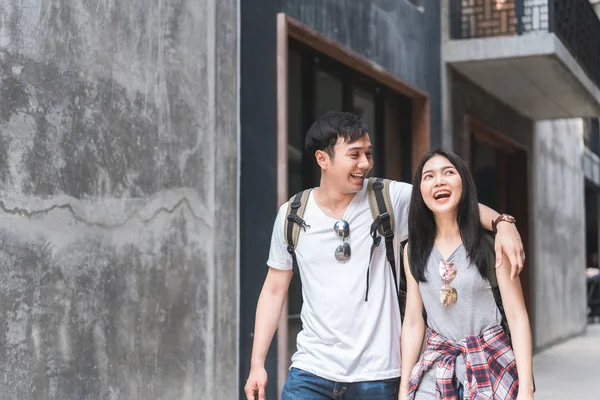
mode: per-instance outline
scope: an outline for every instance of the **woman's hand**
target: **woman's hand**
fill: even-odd
[[[398,398],[398,400],[408,400],[408,387],[401,384],[400,387]]]
[[[517,396],[517,400],[534,400],[534,393],[531,391],[519,391],[519,392]]]

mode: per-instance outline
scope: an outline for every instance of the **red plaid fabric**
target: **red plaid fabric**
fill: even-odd
[[[438,400],[457,400],[455,369],[455,360],[460,354],[464,355],[466,367],[466,382],[464,382],[464,400],[503,400],[516,399],[518,391],[518,378],[515,358],[507,336],[501,327],[496,327],[488,330],[479,335],[471,335],[459,342],[452,341],[438,334],[429,327],[427,331],[427,346],[419,361],[415,366],[409,380],[409,390],[408,399],[413,400],[424,373],[436,366],[436,386],[438,394]]]

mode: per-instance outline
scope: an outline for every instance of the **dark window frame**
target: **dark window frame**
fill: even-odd
[[[363,90],[374,94],[375,106],[375,129],[368,127],[370,136],[375,140],[374,155],[374,165],[373,172],[382,175],[384,171],[384,156],[385,140],[384,129],[385,115],[383,94],[386,90],[382,84],[352,69],[352,67],[335,60],[303,43],[291,38],[288,41],[288,51],[293,51],[301,57],[302,79],[303,83],[302,92],[301,111],[303,120],[302,127],[303,132],[307,132],[311,125],[319,116],[314,114],[315,86],[315,78],[317,70],[321,70],[342,81],[342,111],[353,111],[353,89],[355,85]],[[318,185],[318,182],[311,183],[314,172],[308,168],[303,168],[302,178],[304,187]],[[312,165],[311,169],[316,167],[314,157],[302,149],[303,153],[302,165]]]

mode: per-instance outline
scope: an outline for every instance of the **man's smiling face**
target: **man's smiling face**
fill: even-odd
[[[362,189],[364,180],[373,167],[372,148],[369,135],[365,134],[358,139],[350,143],[345,142],[343,138],[339,137],[333,149],[332,155],[325,154],[324,162],[321,166],[323,175],[331,185],[337,188],[340,192],[345,194],[356,193]]]

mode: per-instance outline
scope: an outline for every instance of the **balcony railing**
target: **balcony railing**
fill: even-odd
[[[558,36],[596,85],[600,87],[600,21],[589,0],[450,0],[451,35],[452,39],[464,39],[519,35],[537,31],[553,32]]]

